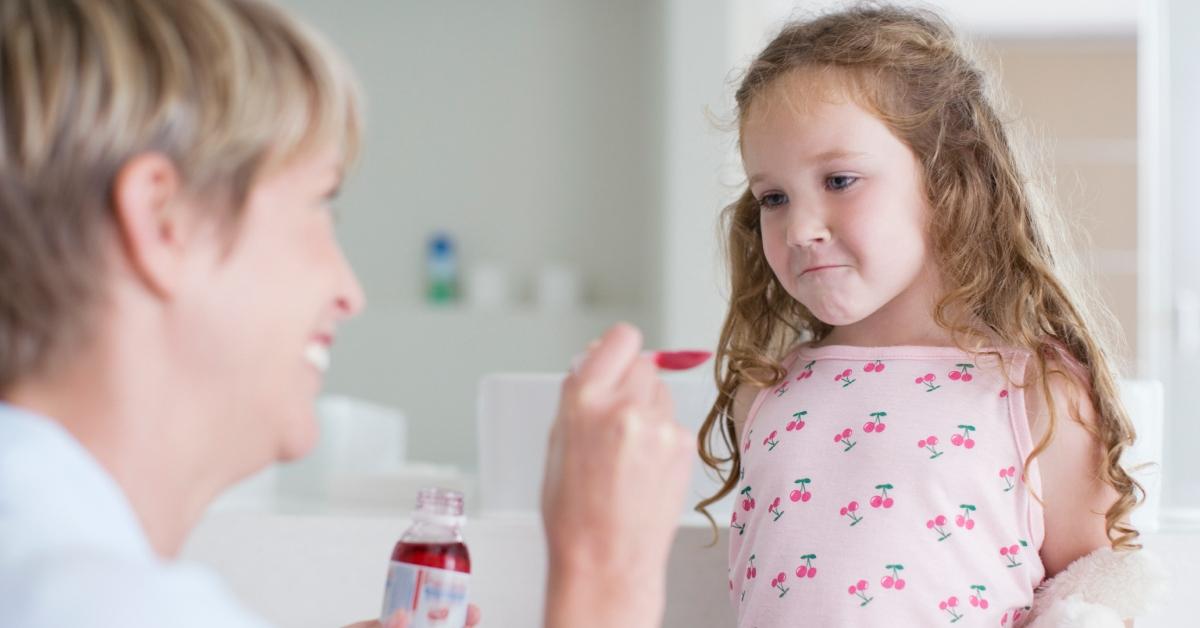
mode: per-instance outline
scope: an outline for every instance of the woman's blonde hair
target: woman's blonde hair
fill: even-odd
[[[87,340],[89,319],[102,294],[106,250],[117,240],[110,189],[121,166],[140,153],[162,153],[174,162],[188,194],[213,211],[222,226],[236,223],[252,183],[307,150],[334,145],[349,161],[357,152],[360,124],[358,88],[349,69],[319,36],[268,2],[253,0],[6,0],[0,4],[0,395],[20,379],[52,367],[65,350]]]
[[[1005,128],[993,105],[986,79],[946,23],[932,12],[874,4],[860,6],[786,26],[750,65],[735,97],[742,124],[752,104],[784,77],[821,75],[844,83],[850,96],[878,117],[914,152],[922,166],[924,192],[931,211],[929,230],[931,256],[947,288],[932,314],[963,349],[989,344],[1027,349],[1034,358],[1024,385],[1037,385],[1050,408],[1049,428],[1026,462],[1044,451],[1054,435],[1056,420],[1049,381],[1052,374],[1066,374],[1090,396],[1097,420],[1087,427],[1104,449],[1099,477],[1120,495],[1105,515],[1107,532],[1114,547],[1133,547],[1138,534],[1128,523],[1128,516],[1141,500],[1141,488],[1120,465],[1121,454],[1134,439],[1133,427],[1119,400],[1115,375],[1094,322],[1110,315],[1102,308],[1088,312],[1064,279],[1060,261],[1055,259],[1047,221]],[[779,360],[797,342],[823,339],[833,330],[785,292],[768,265],[762,249],[759,203],[747,188],[723,213],[732,296],[717,350],[716,375],[719,394],[698,435],[701,459],[724,480],[719,492],[696,505],[700,513],[736,488],[742,463],[732,414],[735,393],[744,382],[759,387],[773,386],[787,376]],[[718,434],[725,451],[717,451]]]

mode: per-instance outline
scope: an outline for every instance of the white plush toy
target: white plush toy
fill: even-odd
[[[1166,570],[1157,558],[1143,550],[1119,551],[1103,548],[1077,560],[1038,589],[1026,628],[1125,628],[1124,620],[1142,615],[1166,595],[1167,583]]]

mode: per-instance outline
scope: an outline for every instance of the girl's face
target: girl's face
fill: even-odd
[[[883,122],[848,98],[806,97],[799,104],[793,96],[805,90],[795,79],[783,78],[781,84],[762,93],[751,106],[742,127],[742,154],[751,192],[759,202],[762,242],[769,266],[784,289],[820,320],[845,332],[855,326],[877,332],[922,315],[926,321],[935,298],[935,276],[927,261],[927,204],[922,189],[921,166],[913,153]]]

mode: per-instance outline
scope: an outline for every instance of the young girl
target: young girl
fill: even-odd
[[[1134,436],[1095,326],[1059,274],[1050,238],[985,85],[985,77],[965,55],[945,22],[928,12],[867,6],[788,26],[752,63],[737,94],[741,150],[749,187],[726,211],[733,297],[718,349],[719,396],[700,433],[701,456],[726,482],[699,510],[736,490],[730,541],[730,588],[740,627],[930,625],[946,622],[975,626],[1016,626],[1028,622],[1036,586],[1099,548],[1135,548],[1129,517],[1141,489],[1117,463]],[[728,454],[712,446],[712,433],[720,433]]]

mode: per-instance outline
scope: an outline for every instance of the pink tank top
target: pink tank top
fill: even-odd
[[[1036,587],[1045,577],[1039,554],[1043,533],[1041,508],[1028,489],[1041,494],[1036,463],[1028,467],[1028,488],[1022,478],[1023,463],[1032,447],[1022,390],[1010,382],[1021,381],[1028,353],[1003,351],[1004,361],[944,347],[800,347],[783,363],[790,373],[781,385],[760,392],[750,410],[742,435],[742,469],[730,532],[730,589],[740,628],[867,626],[1012,626],[1024,623]]]

